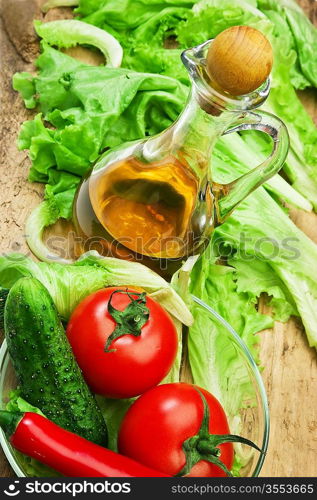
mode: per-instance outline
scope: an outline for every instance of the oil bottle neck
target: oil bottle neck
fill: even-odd
[[[173,126],[173,144],[178,147],[187,155],[197,154],[209,165],[213,148],[218,139],[236,118],[236,113],[225,110],[221,111],[210,101],[205,100],[193,85],[185,108]]]

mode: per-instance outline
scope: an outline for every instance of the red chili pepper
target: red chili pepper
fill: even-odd
[[[0,411],[0,424],[14,448],[27,455],[54,469],[65,476],[72,477],[171,477],[162,473],[146,467],[131,459],[95,444],[75,434],[65,430],[40,415],[31,412],[23,413]]]

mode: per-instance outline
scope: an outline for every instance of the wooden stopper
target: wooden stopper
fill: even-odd
[[[234,96],[238,96],[250,93],[262,85],[269,75],[271,71],[273,63],[273,52],[271,44],[263,34],[256,29],[246,26],[234,26],[224,31],[216,37],[209,49],[207,57],[207,70],[209,77],[213,80],[225,91]]]

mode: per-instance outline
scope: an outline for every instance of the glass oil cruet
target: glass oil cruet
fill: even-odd
[[[245,197],[279,171],[286,159],[289,143],[287,129],[278,118],[268,113],[252,111],[265,101],[269,93],[269,75],[272,65],[272,49],[267,39],[258,31],[245,26],[236,26],[223,32],[215,39],[183,52],[182,60],[189,73],[192,85],[191,91],[185,108],[175,123],[158,135],[123,145],[101,156],[89,176],[81,184],[74,203],[74,221],[79,241],[89,243],[89,248],[81,243],[80,251],[96,248],[101,254],[142,262],[166,277],[170,277],[187,257],[201,253],[209,242],[213,229],[222,222]],[[269,158],[259,166],[229,184],[221,185],[212,180],[211,152],[220,135],[247,129],[260,130],[273,138],[273,150]]]

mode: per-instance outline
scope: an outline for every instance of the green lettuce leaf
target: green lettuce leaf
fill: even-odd
[[[303,277],[302,275],[288,269],[283,266],[274,266],[273,267],[275,271],[287,286],[292,296],[302,320],[308,340],[309,346],[317,348],[317,333],[316,329],[317,319],[317,289],[316,280],[312,277]]]
[[[237,253],[246,263],[251,262],[249,271],[250,279],[248,286],[251,292],[254,286],[253,279],[252,259],[256,259],[269,264],[272,270],[278,275],[293,298],[293,305],[287,298],[282,288],[283,295],[274,297],[280,300],[287,300],[293,310],[295,304],[305,326],[307,337],[311,346],[317,347],[316,321],[317,299],[317,281],[312,275],[311,270],[315,268],[315,264],[317,257],[317,246],[292,223],[283,209],[279,207],[265,191],[260,188],[239,206],[229,219],[214,232],[213,243],[222,254],[233,256]],[[287,318],[287,310],[279,304],[281,318]],[[271,284],[267,291],[263,288],[262,292],[272,292]]]
[[[76,306],[88,295],[102,288],[109,286],[138,286],[144,289],[147,293],[158,301],[170,314],[183,323],[188,325],[192,324],[192,316],[184,302],[170,285],[165,280],[143,265],[138,263],[111,258],[103,258],[96,252],[90,252],[83,255],[79,260],[72,264],[66,265],[55,263],[35,262],[21,254],[11,254],[0,257],[0,286],[4,288],[11,288],[16,281],[23,277],[35,277],[46,287],[53,299],[60,315],[64,320],[68,319]]]
[[[232,182],[237,176],[245,173],[263,162],[272,153],[272,144],[270,139],[264,133],[249,131],[248,132],[239,134],[232,134],[229,136],[223,136],[218,142],[214,151],[214,180],[218,181],[225,180],[225,182]],[[281,175],[276,175],[264,184],[264,188],[279,200],[282,200],[292,205],[307,211],[312,211],[312,204],[289,184]],[[224,162],[231,165],[232,174],[224,179],[222,175],[225,169]]]
[[[237,293],[246,293],[250,300],[257,305],[257,300],[264,291],[269,296],[269,300],[268,304],[272,307],[272,314],[274,319],[283,322],[287,322],[292,315],[299,315],[293,298],[289,290],[279,276],[274,272],[269,263],[256,259],[251,259],[244,260],[236,255],[229,260],[229,264],[235,268],[236,272]]]
[[[87,22],[103,27],[107,24],[120,31],[138,28],[139,26],[143,26],[154,17],[161,14],[164,16],[164,10],[169,8],[171,13],[176,11],[176,9],[185,8],[190,9],[198,0],[106,0],[80,0],[78,9],[76,9],[77,14]]]
[[[311,118],[300,101],[293,87],[302,88],[312,85],[316,86],[317,62],[316,54],[317,44],[317,29],[310,22],[307,17],[297,4],[290,0],[284,0],[280,2],[276,0],[258,0],[259,6],[272,22],[274,27],[271,41],[273,45],[276,63],[273,69],[272,89],[268,100],[264,108],[282,118],[287,126],[290,135],[291,149],[284,169],[293,187],[304,196],[317,208],[317,130]]]
[[[20,396],[20,390],[18,389],[14,389],[16,390],[11,391],[9,397],[9,401],[6,406],[6,410],[8,411],[15,412],[32,412],[44,416],[44,414],[37,408],[33,406],[26,401],[22,398]]]
[[[168,50],[160,47],[153,50],[153,48],[148,46],[143,46],[141,45],[124,52],[123,65],[124,66],[139,72],[147,72],[156,73],[167,76],[176,78],[177,80],[186,85],[189,85],[188,77],[188,73],[184,65],[180,63],[180,57],[183,50],[176,48],[172,48]]]
[[[278,25],[280,29],[284,22],[288,29],[289,33],[288,38],[292,37],[292,43],[297,55],[297,65],[306,81],[306,86],[311,85],[317,87],[317,61],[316,57],[317,43],[317,31],[297,2],[293,0],[258,0],[259,8],[269,17],[279,15]],[[297,87],[296,82],[293,81],[295,87],[300,88],[304,87]]]
[[[103,398],[99,396],[96,396],[97,403],[106,421],[109,435],[108,442],[108,448],[113,451],[118,452],[118,433],[124,416],[128,409],[135,399],[113,399]]]
[[[238,287],[238,282],[239,273],[232,267],[214,264],[210,254],[213,250],[212,245],[205,253],[196,264],[191,275],[191,293],[201,299],[223,317],[239,334],[249,349],[255,359],[259,360],[257,346],[259,340],[256,334],[264,329],[272,327],[273,321],[271,317],[258,313],[254,307],[258,294],[248,290],[247,292]],[[207,328],[202,328],[200,333],[198,333],[200,322],[202,324],[204,320],[199,318],[199,311],[194,317],[195,321],[191,329],[191,333],[189,341],[192,347],[200,336],[201,345],[195,349],[194,361],[198,357],[207,359],[205,363],[191,361],[191,369],[195,364],[194,373],[195,371],[194,379],[201,382],[206,378],[206,374],[210,373],[211,385],[213,382],[213,371],[207,369],[206,363],[213,361],[209,358],[210,350],[201,348],[204,341],[208,342],[209,333]],[[215,330],[219,327],[219,323],[215,320]],[[223,362],[222,358],[219,362]]]
[[[299,54],[297,53],[295,41],[294,37],[282,8],[279,2],[274,1],[259,0],[258,4],[262,11],[273,24],[274,26],[273,32],[275,44],[279,44],[279,49],[286,61],[288,59],[289,67],[287,75],[287,80],[290,79],[292,84],[295,88],[304,88],[309,86],[309,82],[302,72],[299,63]]]

